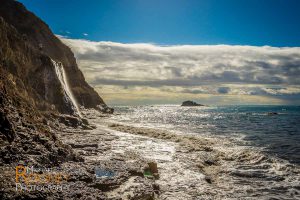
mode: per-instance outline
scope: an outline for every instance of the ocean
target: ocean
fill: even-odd
[[[298,165],[300,164],[300,106],[243,106],[226,106],[192,107],[183,107],[176,105],[147,105],[145,106],[114,106],[115,110],[119,115],[112,116],[112,120],[132,125],[166,130],[180,134],[198,134],[207,137],[217,137],[228,138],[238,145],[254,147],[265,153],[281,159],[287,160],[291,163]]]

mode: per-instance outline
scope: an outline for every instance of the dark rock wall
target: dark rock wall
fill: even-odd
[[[71,149],[58,140],[56,138],[54,131],[59,128],[57,120],[57,116],[64,116],[60,114],[74,114],[70,103],[66,102],[61,84],[57,76],[51,59],[63,63],[67,75],[69,79],[69,84],[78,103],[88,108],[97,108],[98,105],[106,106],[103,101],[93,89],[86,83],[82,73],[78,68],[73,54],[70,49],[61,42],[50,30],[48,26],[33,14],[26,10],[22,4],[16,1],[10,0],[0,0],[0,164],[0,169],[3,163],[10,163],[17,162],[21,160],[31,160],[40,164],[45,163],[56,163],[62,160],[76,160]]]
[[[104,103],[95,91],[86,83],[82,74],[78,68],[72,52],[53,35],[47,25],[25,9],[20,3],[12,0],[0,0],[0,174],[2,174],[3,164],[12,164],[21,161],[28,161],[33,162],[32,165],[50,164],[52,166],[57,164],[62,161],[71,160],[78,160],[70,147],[58,140],[55,134],[55,130],[59,130],[59,125],[57,121],[57,116],[64,116],[60,113],[69,114],[73,114],[71,107],[64,99],[63,90],[55,71],[51,58],[64,64],[66,73],[71,77],[69,81],[73,91],[79,103],[88,107],[96,107]],[[2,188],[3,182],[0,181],[0,187]],[[80,88],[80,92],[77,92],[76,88]],[[44,44],[42,49],[40,44]]]
[[[54,69],[51,63],[50,58],[62,63],[66,72],[71,89],[78,103],[88,108],[96,108],[96,105],[105,104],[96,92],[86,82],[82,73],[77,66],[75,58],[70,48],[63,44],[51,31],[47,25],[32,13],[28,11],[21,3],[11,0],[0,0],[1,33],[0,44],[1,49],[0,54],[0,61],[1,67],[7,70],[15,76],[23,80],[22,84],[30,94],[34,94],[34,99],[43,104],[54,104],[57,110],[64,113],[70,113],[70,105],[64,105],[59,95],[62,91],[59,88],[59,83],[55,75]],[[49,78],[52,84],[52,88],[48,89],[45,96],[45,86],[47,86],[47,78],[45,82],[45,77]]]

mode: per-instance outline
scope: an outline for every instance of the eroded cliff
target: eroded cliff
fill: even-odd
[[[79,69],[73,54],[69,47],[63,44],[51,31],[47,25],[32,13],[27,10],[21,3],[11,0],[1,0],[0,12],[1,24],[0,31],[1,29],[0,42],[1,46],[0,57],[0,64],[2,69],[5,70],[14,77],[18,88],[22,88],[35,102],[39,108],[44,110],[55,109],[63,113],[72,114],[72,110],[68,104],[64,102],[61,85],[55,72],[51,59],[62,64],[67,75],[68,82],[78,104],[87,108],[95,108],[100,105],[105,103],[94,90],[86,82],[82,73]]]
[[[74,104],[70,97],[71,92],[77,104],[86,108],[97,108],[98,105],[106,105],[95,91],[86,83],[82,73],[79,69],[73,54],[70,49],[61,42],[51,31],[48,26],[33,14],[26,9],[21,3],[13,0],[0,0],[0,181],[0,199],[8,199],[21,198],[22,194],[17,194],[14,188],[15,182],[13,178],[14,174],[14,167],[21,163],[28,165],[49,167],[59,166],[61,163],[69,161],[82,161],[82,158],[74,153],[71,147],[62,143],[57,137],[56,133],[60,130],[60,122],[75,127],[88,128],[86,119],[80,119],[74,108]],[[67,86],[70,91],[66,91]]]

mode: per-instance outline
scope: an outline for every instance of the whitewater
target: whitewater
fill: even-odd
[[[299,107],[295,106],[235,106],[201,107],[196,108],[173,105],[155,105],[153,106],[124,106],[116,107],[117,114],[105,120],[95,120],[96,124],[101,124],[101,130],[106,130],[118,136],[118,140],[112,142],[112,149],[119,153],[134,152],[148,159],[154,160],[158,163],[160,178],[157,182],[161,187],[160,199],[300,199],[299,188],[300,183],[299,152]],[[276,112],[278,115],[269,115],[270,112]]]

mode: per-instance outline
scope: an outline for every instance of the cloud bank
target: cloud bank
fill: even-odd
[[[299,103],[300,89],[300,47],[287,48],[289,47],[281,48],[266,46],[261,47],[249,46],[211,45],[192,45],[170,46],[161,46],[153,44],[126,44],[111,42],[96,42],[85,40],[61,38],[60,39],[70,47],[74,52],[80,67],[83,71],[89,83],[95,87],[105,89],[105,85],[111,87],[111,93],[116,92],[122,93],[127,89],[129,94],[133,89],[141,91],[141,89],[163,94],[163,93],[190,94],[193,98],[210,95],[252,95],[268,97],[270,101],[277,99],[276,103]]]

